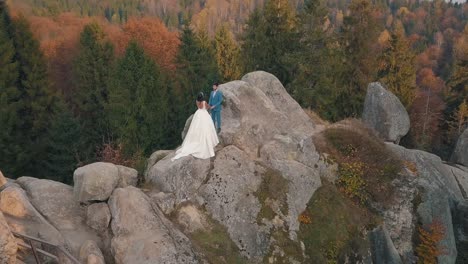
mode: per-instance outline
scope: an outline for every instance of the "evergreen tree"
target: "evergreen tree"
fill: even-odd
[[[181,88],[180,95],[181,99],[180,110],[184,119],[188,118],[188,114],[192,114],[195,106],[194,101],[199,91],[203,91],[205,95],[209,95],[213,83],[219,80],[219,75],[215,57],[212,50],[207,45],[202,43],[199,38],[192,30],[189,25],[184,27],[181,37],[181,43],[177,57],[177,62],[179,69]]]
[[[169,131],[167,129],[169,107],[168,102],[166,80],[158,66],[153,62],[135,42],[131,42],[127,48],[126,52],[123,58],[118,61],[114,78],[115,82],[110,91],[110,99],[108,107],[109,119],[112,127],[116,132],[119,142],[123,143],[127,155],[132,155],[140,151],[148,155],[153,151],[157,149],[164,149],[170,145],[167,139]]]
[[[381,25],[375,16],[375,10],[369,0],[353,0],[349,7],[350,14],[344,18],[341,43],[344,50],[344,62],[345,72],[340,81],[343,86],[342,90],[338,96],[337,104],[340,108],[340,116],[344,117],[359,116],[361,113],[367,86],[371,82],[376,80],[377,76],[377,63],[378,52],[376,44]]]
[[[404,34],[404,30],[402,26],[398,26],[391,34],[390,42],[388,46],[384,51],[380,59],[379,75],[380,79],[387,87],[391,91],[396,95],[407,109],[410,107],[415,97],[416,83],[416,71],[414,67],[414,60],[415,56],[411,49],[409,44]]]
[[[48,131],[48,134],[46,148],[47,155],[44,164],[45,173],[44,177],[69,184],[73,183],[73,172],[79,164],[79,152],[82,146],[80,146],[80,128],[78,120],[73,115],[70,110],[66,107],[64,103],[57,104],[54,118]]]
[[[33,37],[26,20],[22,17],[14,21],[11,20],[4,2],[0,2],[0,106],[0,121],[3,125],[0,137],[0,161],[3,165],[4,172],[13,176],[28,174],[35,174],[42,169],[41,160],[45,153],[45,142],[47,130],[49,123],[49,113],[52,109],[54,97],[50,94],[44,59],[39,49],[39,44]]]
[[[78,117],[82,131],[85,149],[83,149],[83,158],[87,161],[94,159],[96,150],[104,141],[108,135],[104,108],[108,101],[109,78],[111,73],[113,59],[113,47],[110,42],[106,41],[102,30],[97,24],[93,23],[85,26],[80,38],[80,50],[78,56],[74,62],[73,69],[76,85],[72,101],[75,114]]]
[[[294,63],[290,61],[286,55],[294,51],[297,47],[296,17],[288,1],[286,0],[270,0],[265,5],[264,12],[254,11],[251,15],[247,24],[247,28],[244,37],[244,41],[242,46],[243,56],[246,60],[246,71],[263,70],[274,74],[285,86],[290,82],[294,71]]]
[[[304,7],[299,16],[301,40],[300,41],[300,49],[292,55],[298,64],[297,73],[291,85],[294,97],[304,107],[313,109],[318,112],[321,117],[330,120],[335,121],[339,118],[336,104],[337,96],[342,86],[336,80],[341,74],[342,69],[341,50],[332,43],[336,42],[336,38],[331,30],[328,30],[325,25],[327,17],[327,9],[323,1],[317,0],[309,0],[304,2]]]
[[[241,71],[239,54],[240,50],[235,41],[233,35],[229,30],[229,29],[225,24],[218,29],[215,38],[216,58],[219,70],[222,77],[222,81],[228,81],[235,80],[241,77]]]
[[[0,164],[2,164],[2,171],[7,175],[12,173],[16,173],[15,165],[18,148],[16,140],[16,134],[18,123],[17,111],[19,107],[18,102],[20,95],[17,85],[18,77],[18,64],[15,58],[15,50],[12,38],[12,24],[5,1],[0,1],[0,122],[2,125],[0,132]]]

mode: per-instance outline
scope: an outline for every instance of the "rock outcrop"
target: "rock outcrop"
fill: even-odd
[[[366,95],[362,117],[363,122],[376,131],[386,141],[398,143],[400,139],[408,133],[410,126],[410,120],[407,112],[405,108],[394,94],[387,90],[378,82],[369,84]]]
[[[20,177],[16,182],[26,191],[29,200],[32,204],[48,222],[54,226],[61,234],[64,238],[68,247],[74,255],[78,255],[81,245],[87,240],[92,240],[101,245],[101,241],[98,237],[86,224],[86,214],[83,208],[74,198],[73,188],[65,184],[49,180],[45,180],[28,177]]]
[[[119,168],[113,164],[102,162],[97,162],[79,168],[75,170],[73,178],[74,178],[74,192],[76,200],[83,203],[88,203],[96,201],[106,201],[110,196],[119,183],[120,179]]]
[[[88,226],[92,228],[100,234],[104,233],[104,232],[108,229],[111,218],[111,214],[108,206],[107,203],[94,203],[96,204],[92,204],[87,207],[87,213],[86,222]]]
[[[16,262],[17,244],[15,239],[11,232],[10,228],[7,223],[2,212],[0,210],[0,263],[11,264],[15,264]]]
[[[221,144],[215,157],[211,160],[198,160],[191,157],[187,157],[171,162],[172,153],[155,163],[149,170],[146,179],[153,184],[153,199],[165,213],[171,212],[184,202],[190,202],[199,207],[207,208],[205,214],[222,224],[243,255],[255,262],[261,260],[270,250],[272,240],[271,233],[273,228],[278,228],[288,234],[290,239],[296,240],[299,227],[298,217],[315,191],[321,184],[321,179],[325,166],[315,148],[312,137],[317,129],[315,125],[297,103],[291,98],[277,78],[267,72],[254,72],[244,76],[241,81],[235,81],[220,85],[219,89],[224,95],[221,132],[219,136]],[[280,194],[268,193],[269,189],[266,185],[270,181],[277,181],[282,188]],[[271,219],[262,215],[264,211],[273,210],[276,216]],[[275,174],[272,180],[268,174]],[[190,124],[189,118],[186,127]]]
[[[453,161],[468,167],[468,129],[467,127],[461,135],[460,135],[455,148],[452,158]]]
[[[172,226],[167,226],[167,221],[157,207],[153,207],[150,200],[145,194],[135,187],[129,186],[129,187],[116,189],[109,200],[109,205],[113,220],[111,224],[114,237],[112,240],[112,251],[117,264],[126,263],[130,264],[137,263],[198,263],[193,252],[188,238],[178,231]]]
[[[286,91],[277,78],[268,73],[259,71],[247,74],[240,80],[219,85],[224,97],[220,143],[213,158],[204,160],[187,157],[172,161],[175,150],[160,150],[153,153],[147,162],[142,190],[136,187],[141,179],[135,169],[99,161],[77,169],[74,174],[75,186],[24,176],[12,182],[0,174],[0,263],[11,263],[16,249],[10,230],[42,239],[65,248],[83,263],[149,264],[154,263],[313,263],[416,263],[414,238],[420,224],[425,226],[439,220],[446,233],[440,244],[445,247],[447,255],[438,256],[438,262],[450,264],[467,260],[468,238],[468,169],[460,159],[464,155],[454,154],[458,165],[449,165],[433,154],[395,145],[409,130],[408,114],[396,97],[376,82],[369,85],[363,120],[386,141],[394,142],[385,144],[360,122],[350,120],[329,126],[316,125]],[[351,131],[355,124],[360,129],[347,140],[360,139],[366,135],[373,138],[366,146],[375,144],[376,151],[390,160],[403,163],[390,176],[376,169],[375,177],[389,177],[372,191],[385,190],[389,201],[370,198],[369,204],[357,205],[341,184],[343,164],[333,160],[336,150],[326,153],[319,139],[329,130]],[[182,138],[192,121],[189,117]],[[325,223],[323,229],[315,223]],[[461,147],[457,153],[462,153],[466,149]]]
[[[91,240],[86,240],[81,247],[80,251],[79,256],[80,261],[84,264],[105,264],[104,256],[98,246],[95,242]]]

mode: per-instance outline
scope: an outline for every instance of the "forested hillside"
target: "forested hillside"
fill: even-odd
[[[322,118],[333,121],[360,116],[367,84],[379,80],[398,96],[410,113],[412,127],[409,135],[401,140],[404,145],[434,152],[448,160],[456,140],[468,121],[468,4],[438,1],[336,0],[331,1],[243,0],[224,1],[166,0],[113,0],[103,1],[81,0],[14,0],[0,3],[0,122],[4,125],[0,137],[0,163],[5,174],[11,178],[33,173],[70,183],[73,170],[78,166],[96,160],[106,160],[138,167],[153,150],[177,147],[180,142],[180,133],[188,116],[193,112],[195,95],[201,90],[208,92],[214,81],[226,82],[240,78],[245,73],[256,70],[264,70],[276,75],[300,104],[318,113]]]

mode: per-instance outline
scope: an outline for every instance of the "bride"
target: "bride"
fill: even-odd
[[[204,99],[204,95],[201,91],[197,97],[196,103],[198,108],[194,115],[188,131],[181,147],[176,152],[176,156],[171,160],[173,161],[182,157],[190,155],[201,159],[205,159],[215,156],[214,148],[219,142],[215,128],[212,119],[207,110],[209,107]]]

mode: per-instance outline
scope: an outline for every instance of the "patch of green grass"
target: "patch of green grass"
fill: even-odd
[[[254,194],[259,200],[261,204],[261,209],[257,216],[257,223],[260,224],[262,223],[262,219],[273,220],[276,214],[277,214],[271,206],[266,200],[275,200],[279,202],[280,210],[283,214],[287,214],[288,209],[287,206],[286,196],[288,191],[288,181],[277,171],[267,168],[266,172],[263,174],[262,181],[258,189]]]
[[[304,242],[306,255],[309,257],[309,263],[341,263],[340,259],[345,256],[349,256],[351,252],[365,252],[368,247],[361,233],[362,230],[368,230],[374,227],[378,224],[379,219],[368,210],[357,205],[341,192],[332,184],[323,179],[323,185],[317,190],[307,206],[305,213],[311,217],[311,224],[301,224],[298,234],[300,240]],[[356,248],[356,245],[361,245],[365,248]]]
[[[239,264],[248,263],[246,259],[241,255],[238,248],[229,236],[225,227],[213,219],[207,217],[208,224],[211,228],[208,230],[199,230],[189,235],[191,241],[193,245],[198,251],[203,253],[209,263],[214,264]]]

